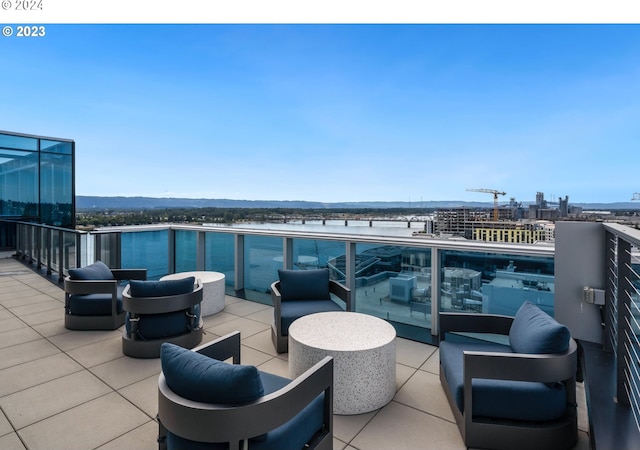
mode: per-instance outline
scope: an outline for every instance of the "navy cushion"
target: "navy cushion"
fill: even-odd
[[[67,269],[71,280],[114,280],[114,277],[109,267],[100,261],[96,261],[95,263],[81,268],[73,268]]]
[[[509,336],[510,344],[514,352],[534,354],[557,353],[565,352],[569,348],[570,333],[567,327],[558,323],[550,316],[535,305],[529,302],[524,302],[516,314],[510,329]]]
[[[69,305],[70,313],[74,315],[111,315],[111,311],[112,295],[104,293],[97,293],[93,294],[87,294],[83,295],[77,294],[69,296]],[[117,295],[117,313],[121,313],[123,309],[122,302],[122,293],[126,286],[122,285],[116,285]]]
[[[278,270],[280,285],[280,292],[282,301],[297,300],[325,300],[330,299],[329,280],[329,270],[325,268],[321,269],[305,270]]]
[[[183,397],[194,401],[234,405],[254,401],[263,395],[264,389],[256,366],[230,364],[216,360],[170,343],[163,343],[161,347],[161,364],[168,386],[177,394]]]
[[[506,419],[530,421],[545,421],[557,419],[563,415],[566,409],[566,389],[563,383],[550,383],[486,379],[472,379],[473,400],[472,415],[500,419]],[[477,351],[490,351],[512,353],[510,347],[498,344],[488,343],[464,343],[441,341],[439,350],[441,366],[452,394],[460,411],[464,411],[464,376],[463,372],[464,350]]]
[[[308,405],[297,415],[287,423],[258,437],[250,439],[249,446],[251,450],[301,450],[323,426],[323,412],[324,394],[321,394]],[[187,448],[191,450],[220,450],[229,448],[225,443],[204,443],[191,441],[167,432],[167,444],[168,450],[178,450]],[[272,393],[288,385],[292,380],[263,372],[258,372],[264,387],[264,395]]]
[[[189,277],[182,279],[158,281],[152,281],[130,280],[130,291],[131,297],[160,297],[187,294],[194,290],[195,277]]]
[[[186,314],[187,310],[157,314],[148,314],[138,315],[139,319],[136,334],[137,338],[144,340],[167,338],[188,333],[192,330],[192,319]],[[130,320],[131,314],[127,312],[125,320],[125,326],[127,334],[131,334],[131,324]],[[200,322],[200,304],[194,305],[195,320],[196,324]]]
[[[339,311],[344,311],[338,304],[331,300],[305,300],[303,301],[289,301],[281,303],[281,329],[283,336],[288,336],[288,328],[294,320],[306,315],[320,312]]]

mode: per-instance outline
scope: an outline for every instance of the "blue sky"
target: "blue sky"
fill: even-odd
[[[0,111],[0,129],[76,140],[76,194],[269,200],[350,201],[492,200],[491,195],[466,191],[470,188],[500,189],[519,201],[532,201],[539,190],[550,200],[568,195],[571,202],[627,202],[640,188],[640,25],[150,25],[47,25],[45,38],[0,38],[2,107]]]

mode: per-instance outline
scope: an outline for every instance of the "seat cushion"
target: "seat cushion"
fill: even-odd
[[[159,339],[182,335],[192,331],[192,320],[187,314],[188,310],[181,310],[172,312],[157,314],[145,314],[139,315],[136,334],[137,339],[144,340]],[[127,334],[131,334],[131,324],[130,320],[131,314],[127,312],[125,320],[125,326]],[[200,319],[200,304],[195,304],[194,309],[196,318],[194,322],[199,323]]]
[[[288,328],[294,320],[306,315],[320,312],[339,311],[344,311],[338,304],[331,300],[298,300],[300,301],[290,300],[292,301],[282,302],[281,307],[281,320],[282,336],[288,336]]]
[[[130,291],[131,297],[160,297],[187,294],[194,290],[195,277],[189,277],[181,279],[157,281],[130,280]]]
[[[524,302],[516,314],[510,329],[509,336],[510,344],[514,352],[534,354],[561,353],[566,351],[569,347],[570,333],[567,327],[557,322],[550,316],[535,305],[529,302]]]
[[[69,306],[70,314],[83,316],[104,315],[111,315],[111,309],[112,295],[104,293],[96,293],[98,294],[72,295],[69,296]],[[125,288],[125,285],[117,285],[117,314],[123,312],[122,298],[122,294]]]
[[[262,381],[256,366],[230,364],[216,360],[170,343],[163,343],[161,347],[161,364],[168,386],[177,394],[185,398],[195,401],[233,405],[249,402],[260,398],[264,393]]]
[[[72,268],[68,269],[70,279],[75,280],[111,280],[115,279],[112,272],[107,265],[106,265],[99,260],[92,264],[81,268]]]
[[[473,404],[472,415],[498,419],[507,419],[529,421],[545,421],[557,419],[566,412],[566,387],[561,383],[548,383],[504,380],[482,379],[472,379]],[[441,341],[439,350],[441,366],[457,406],[462,413],[464,409],[464,396],[463,351],[467,350],[478,351],[512,352],[509,346],[490,343],[464,343]]]
[[[279,278],[280,282],[279,287],[282,301],[297,300],[325,300],[330,299],[329,280],[329,270],[325,268],[321,269],[305,270],[278,270]]]
[[[263,435],[250,439],[249,444],[249,450],[301,450],[323,426],[323,412],[324,394],[321,394],[308,405],[293,419],[281,426]],[[220,450],[229,448],[224,443],[204,443],[191,441],[172,434],[169,429],[167,436],[167,444],[168,450],[186,449],[195,450]],[[289,384],[291,380],[264,372],[259,371],[258,373],[263,385],[265,395],[275,392]]]

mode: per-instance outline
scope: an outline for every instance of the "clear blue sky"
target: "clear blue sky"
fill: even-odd
[[[269,200],[348,201],[493,200],[489,194],[467,192],[467,188],[499,189],[520,201],[532,201],[539,190],[550,200],[568,195],[571,202],[627,202],[640,186],[640,25],[323,25],[48,25],[45,38],[0,38],[1,129],[76,140],[76,194]]]

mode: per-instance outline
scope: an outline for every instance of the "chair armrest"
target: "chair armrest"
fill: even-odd
[[[346,311],[352,311],[351,304],[351,290],[342,284],[334,280],[330,280],[329,283],[330,293],[337,295],[340,299],[344,301],[346,305]]]
[[[125,280],[147,280],[147,269],[110,269],[115,279],[120,281]]]
[[[68,277],[65,277],[64,282],[64,290],[66,294],[73,295],[75,294],[82,295],[99,293],[112,294],[115,298],[117,291],[117,280],[73,280]]]
[[[508,335],[511,325],[513,321],[513,317],[500,315],[484,314],[454,313],[443,313],[440,313],[440,340],[444,340],[446,332],[466,332],[487,333]]]
[[[193,351],[217,360],[224,361],[230,358],[233,358],[233,364],[240,364],[240,331],[235,331],[215,340],[194,348]]]
[[[272,304],[274,308],[274,317],[276,329],[279,332],[281,332],[281,305],[282,301],[280,292],[279,290],[280,282],[276,281],[271,284],[271,294]]]
[[[122,294],[123,300],[123,309],[131,313],[140,314],[158,314],[177,311],[190,308],[197,304],[202,302],[203,294],[203,285],[201,279],[196,279],[195,284],[195,289],[191,292],[183,294],[159,297],[132,297],[130,293],[130,284],[126,286]]]
[[[236,448],[238,442],[266,433],[284,424],[293,418],[313,400],[321,394],[325,394],[323,409],[325,427],[331,431],[333,426],[333,358],[326,357],[281,389],[250,403],[237,406],[214,404],[191,401],[177,395],[169,388],[162,372],[159,377],[158,418],[163,426],[186,439],[202,442],[228,442],[231,449]],[[236,332],[220,339],[235,339]]]

